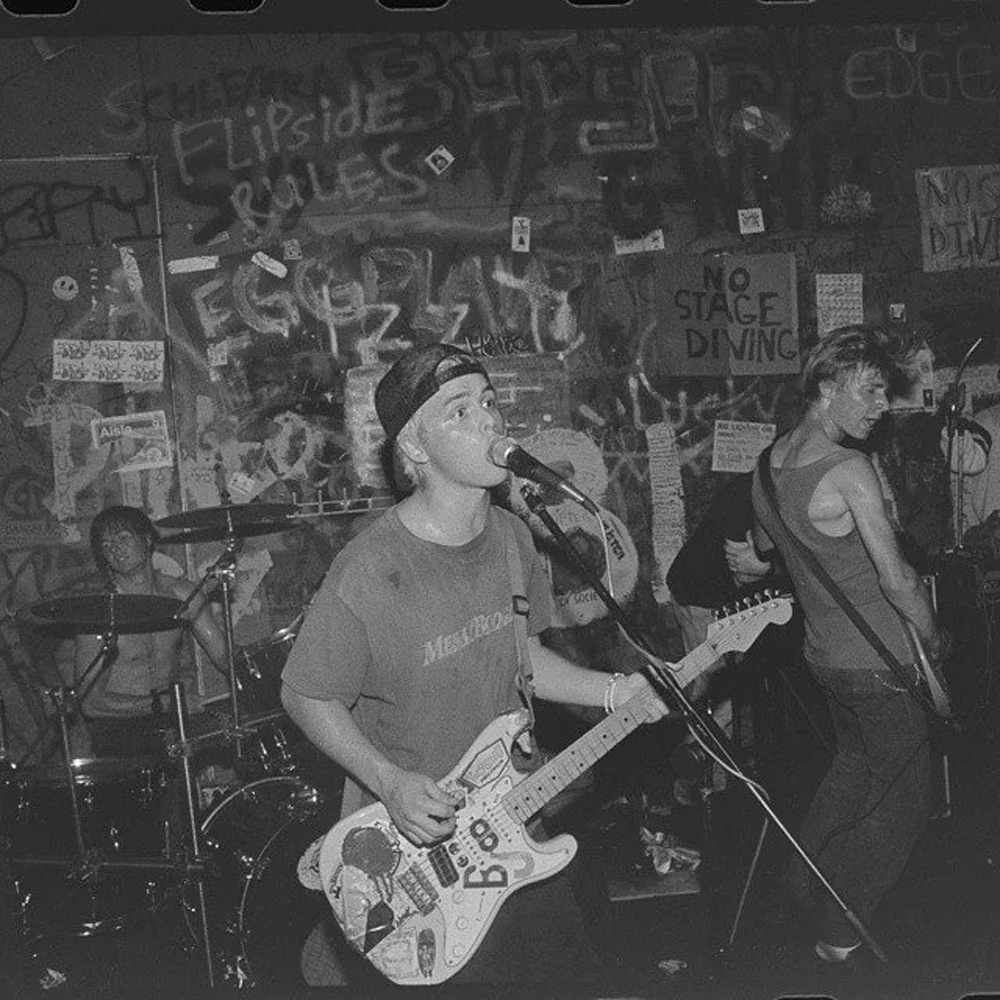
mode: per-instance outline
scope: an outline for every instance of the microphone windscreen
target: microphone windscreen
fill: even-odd
[[[507,468],[508,457],[513,449],[517,447],[516,443],[511,439],[507,437],[495,439],[491,444],[488,450],[489,457],[492,463],[502,468]]]

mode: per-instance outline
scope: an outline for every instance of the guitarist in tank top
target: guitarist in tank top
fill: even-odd
[[[765,494],[757,471],[752,492],[757,550],[780,549],[804,615],[804,658],[828,700],[836,736],[836,754],[813,799],[799,834],[801,843],[862,923],[869,922],[883,894],[896,882],[929,816],[930,764],[926,718],[923,711],[787,539]],[[903,664],[914,661],[904,625],[912,626],[931,661],[940,661],[944,640],[922,579],[901,553],[872,461],[862,451],[844,445],[864,441],[887,410],[889,389],[900,381],[905,361],[880,329],[859,324],[827,333],[809,356],[803,369],[804,417],[772,446],[768,460],[783,522],[815,556],[884,643]],[[857,963],[861,958],[857,933],[796,855],[787,868],[787,889],[815,921],[817,956],[826,963]]]

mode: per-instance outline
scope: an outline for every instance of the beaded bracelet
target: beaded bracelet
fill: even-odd
[[[604,691],[603,705],[605,713],[609,715],[615,711],[614,698],[614,692],[617,681],[625,676],[623,673],[615,672],[609,678]]]

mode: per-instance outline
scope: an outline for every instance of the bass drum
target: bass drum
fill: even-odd
[[[330,909],[322,890],[308,888],[299,880],[298,862],[310,844],[329,830],[339,814],[339,802],[331,801],[313,785],[295,776],[274,776],[255,781],[236,789],[217,802],[201,823],[203,846],[208,862],[204,882],[210,937],[217,957],[219,977],[241,986],[267,983],[304,987],[300,964],[301,950],[311,931]],[[189,885],[183,899],[185,920],[194,939],[202,939],[196,882]]]

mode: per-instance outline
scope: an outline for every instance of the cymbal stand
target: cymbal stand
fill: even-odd
[[[71,698],[76,698],[77,706],[81,705],[100,676],[113,660],[113,654],[117,649],[118,633],[115,629],[103,634],[102,644],[95,656],[72,686],[60,688],[56,687],[47,689],[47,693],[59,711],[65,712],[66,701]],[[26,764],[37,752],[48,733],[48,726],[42,726],[38,735],[19,762],[19,766]],[[78,691],[90,673],[97,667],[98,663],[103,663],[84,692],[78,695]],[[56,703],[54,692],[61,691],[60,702]],[[71,756],[65,756],[68,765]],[[60,725],[66,726],[64,717]],[[68,736],[65,744],[68,748]]]
[[[236,674],[233,624],[231,602],[231,589],[235,577],[237,550],[237,541],[230,530],[227,540],[226,548],[217,562],[216,574],[221,586],[225,638],[231,715],[231,728],[233,735],[235,758],[238,763],[242,758],[242,739],[238,693],[238,682]]]
[[[79,862],[85,865],[87,858],[87,849],[80,812],[75,777],[73,770],[67,718],[67,705],[69,689],[56,686],[48,692],[56,710],[61,739],[64,766],[71,804],[71,810],[74,826],[74,831]]]
[[[221,585],[229,694],[232,721],[227,728],[231,735],[237,761],[242,760],[242,732],[239,715],[238,688],[235,665],[235,647],[231,603],[231,587],[235,577],[236,563],[243,541],[235,536],[230,522],[224,550],[216,560],[206,571],[196,586],[175,613],[175,618],[179,618],[210,579],[217,579]]]
[[[204,882],[204,865],[194,781],[191,766],[192,749],[188,737],[188,720],[185,696],[182,683],[177,680],[171,684],[173,706],[179,739],[176,744],[168,748],[168,752],[179,756],[179,765],[183,779],[191,854],[195,862],[193,869],[197,882],[199,916],[201,921],[202,939],[208,984],[210,988],[215,987],[215,978],[211,940]]]

